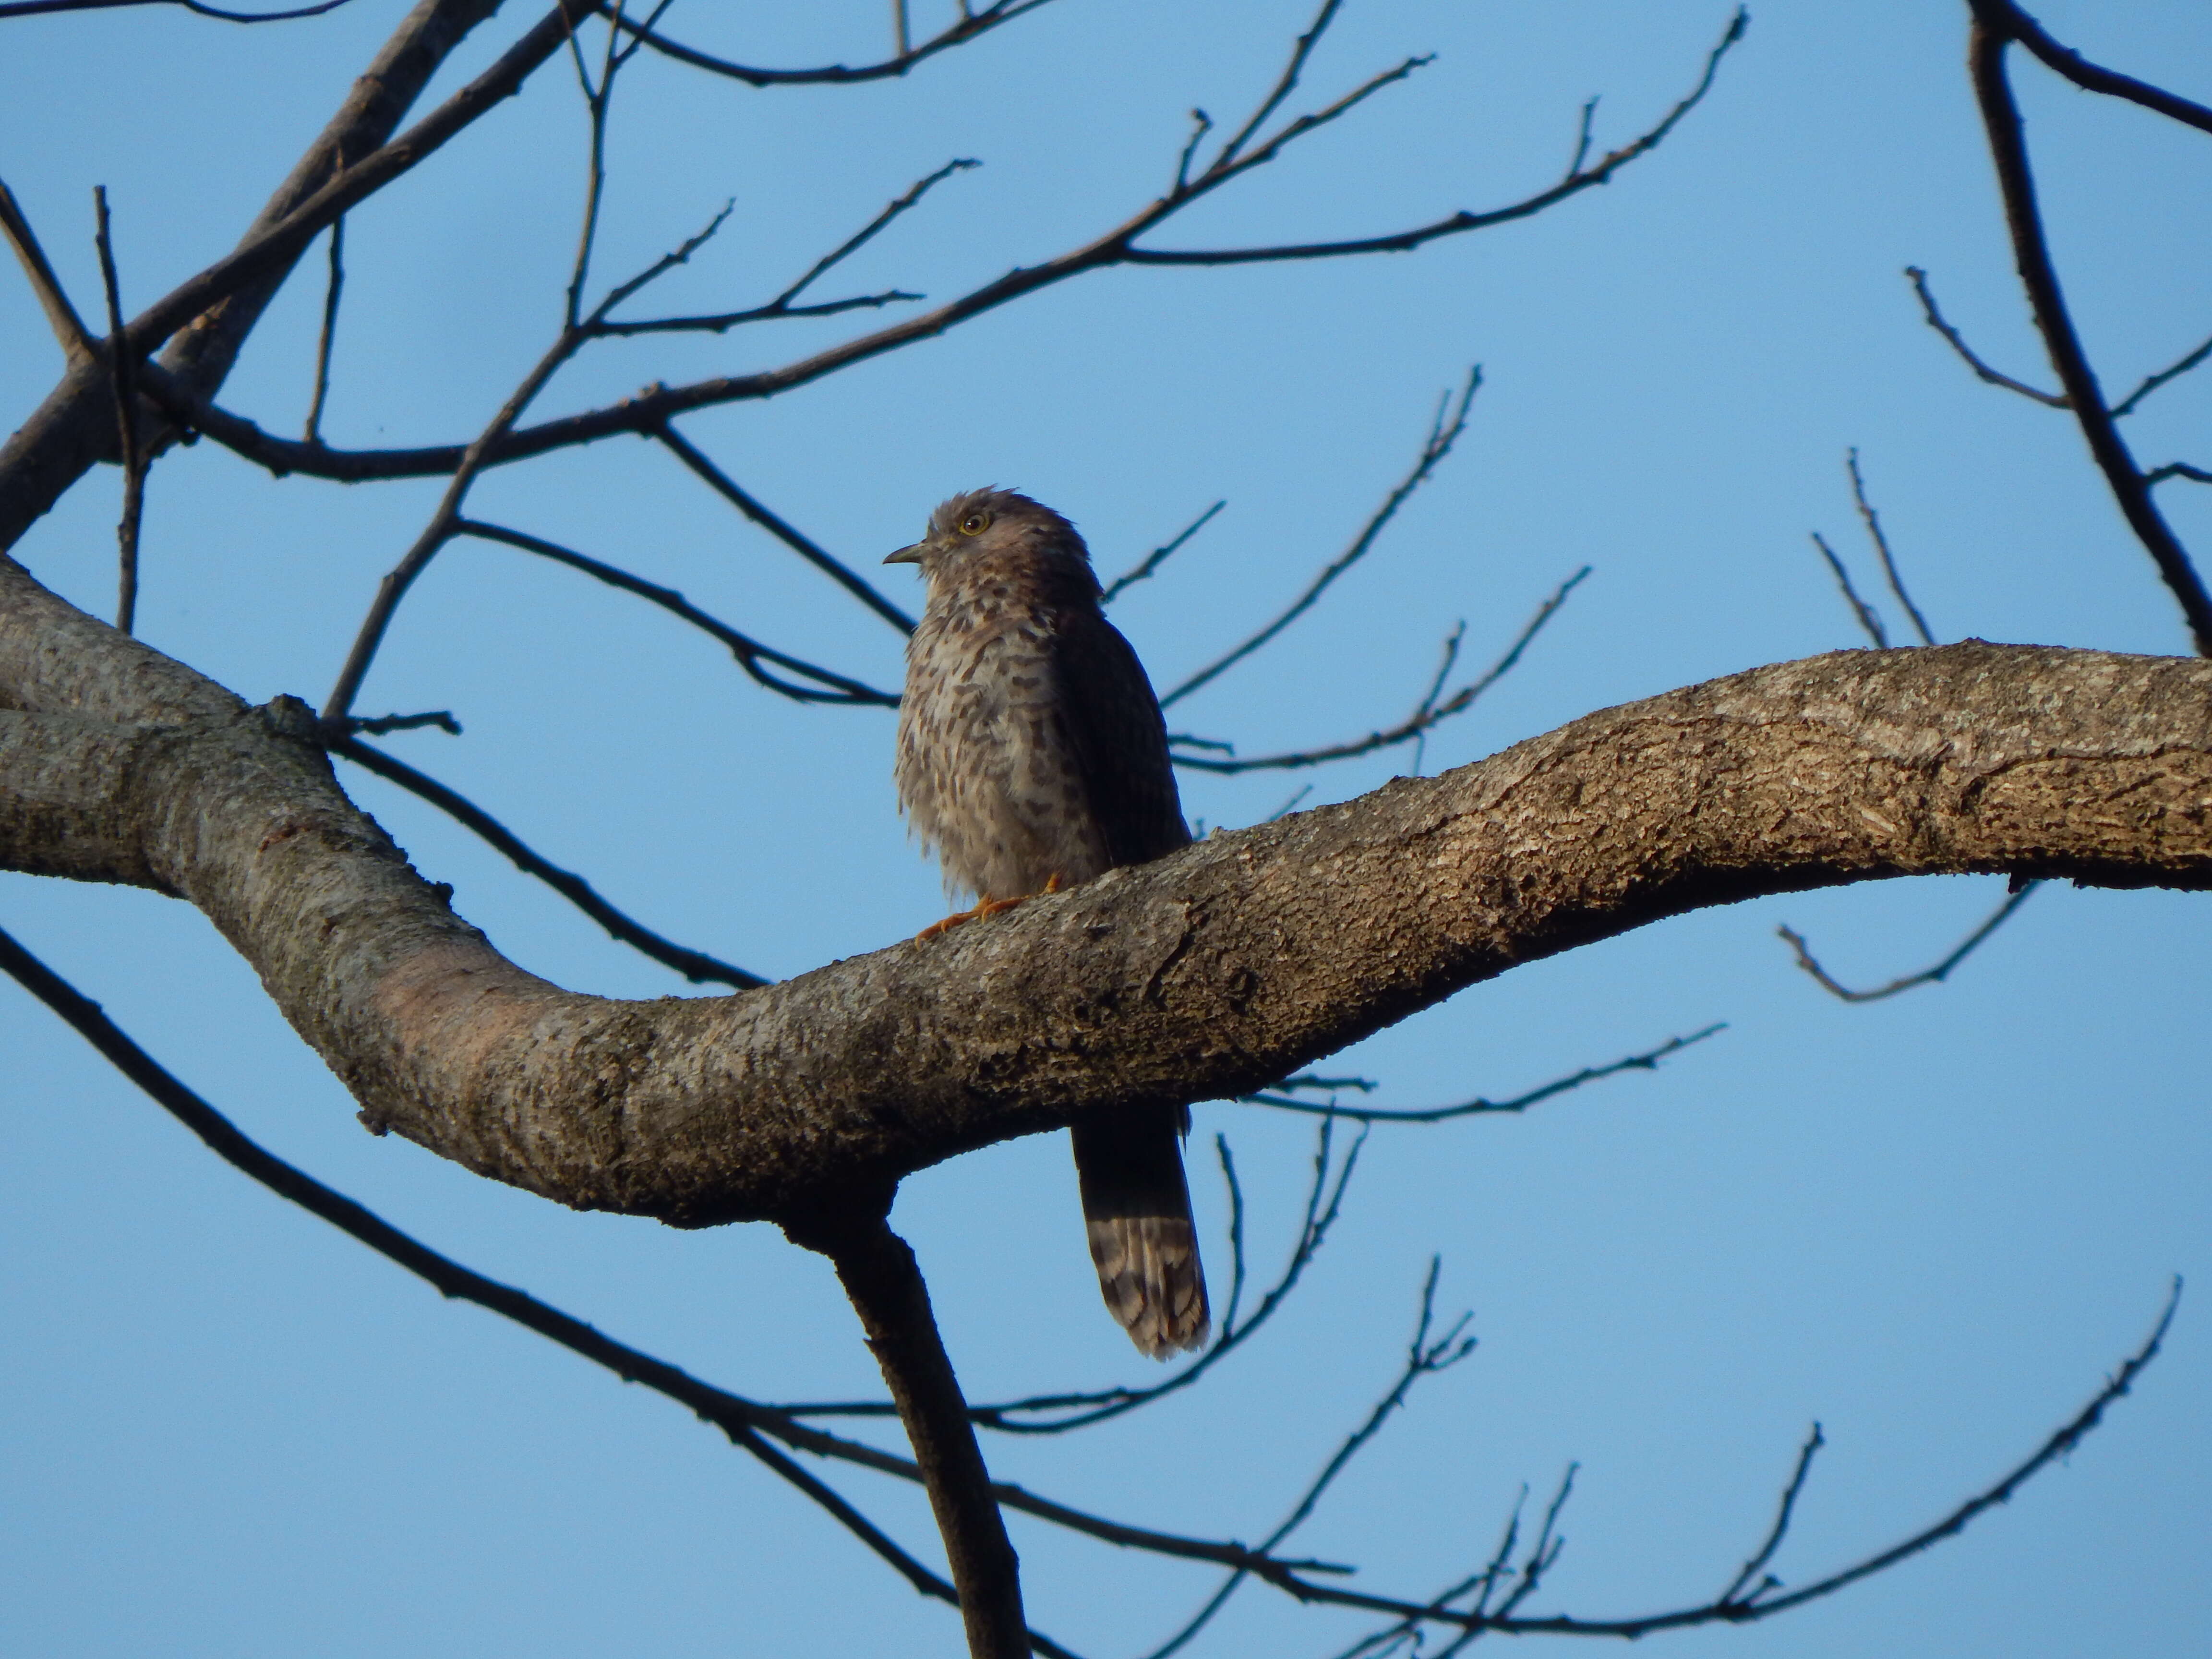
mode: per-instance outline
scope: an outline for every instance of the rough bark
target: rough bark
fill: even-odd
[[[363,1118],[485,1174],[572,1205],[654,1215],[682,1225],[805,1215],[824,1199],[997,1139],[1063,1125],[1085,1111],[1219,1097],[1249,1089],[1514,965],[1696,908],[1770,893],[1905,874],[1997,871],[2112,885],[2212,886],[2212,663],[1984,643],[1837,654],[1761,668],[1589,716],[1480,763],[1207,842],[932,940],[904,943],[738,996],[631,1002],[568,993],[506,962],[337,787],[305,706],[287,699],[253,711],[208,680],[78,612],[0,560],[0,862],[15,869],[143,885],[191,901],[256,967],[277,1004],[361,1101]]]

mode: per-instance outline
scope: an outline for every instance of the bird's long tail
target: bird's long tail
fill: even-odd
[[[1157,1359],[1202,1346],[1210,1330],[1210,1315],[1181,1152],[1181,1137],[1188,1122],[1186,1110],[1171,1108],[1125,1109],[1076,1124],[1073,1147],[1090,1246],[1105,1304],[1139,1350]]]

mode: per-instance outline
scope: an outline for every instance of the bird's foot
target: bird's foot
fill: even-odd
[[[1060,891],[1063,883],[1060,874],[1054,872],[1039,895],[1023,895],[995,899],[987,894],[979,895],[979,902],[973,908],[949,915],[915,935],[916,943],[935,937],[970,921],[984,919],[1016,907],[1028,897]]]

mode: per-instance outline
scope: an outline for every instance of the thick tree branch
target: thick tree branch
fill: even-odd
[[[1028,1659],[1031,1648],[1023,1607],[1017,1561],[975,1435],[965,1401],[937,1329],[927,1292],[910,1248],[885,1224],[889,1188],[873,1203],[836,1206],[785,1225],[793,1240],[828,1255],[858,1315],[908,1432],[947,1555],[973,1659]]]
[[[371,1127],[397,1130],[467,1167],[574,1206],[652,1214],[684,1225],[799,1214],[823,1197],[1103,1108],[1238,1095],[1509,968],[1699,906],[1902,874],[2003,871],[2118,885],[2212,886],[2212,664],[1985,644],[1835,655],[1761,669],[1588,717],[1477,764],[1206,842],[944,938],[894,946],[735,997],[632,1003],[564,992],[502,959],[335,787],[309,711],[288,699],[258,711],[46,593],[17,568],[0,563],[0,701],[24,712],[0,721],[0,866],[174,891],[200,907],[254,966],[287,1016],[354,1091]]]

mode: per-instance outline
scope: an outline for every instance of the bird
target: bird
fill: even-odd
[[[900,804],[913,832],[938,856],[949,894],[973,893],[977,903],[925,931],[924,939],[1124,866],[1150,861],[1188,845],[1160,706],[1134,650],[1106,618],[1086,544],[1067,518],[1017,491],[988,488],[956,495],[933,510],[924,538],[884,561],[919,566],[927,602],[908,645],[893,770]],[[1181,1151],[1190,1124],[1188,1106],[1124,1107],[1077,1121],[1071,1133],[1089,1246],[1106,1305],[1140,1351],[1158,1360],[1204,1346],[1211,1321]]]

